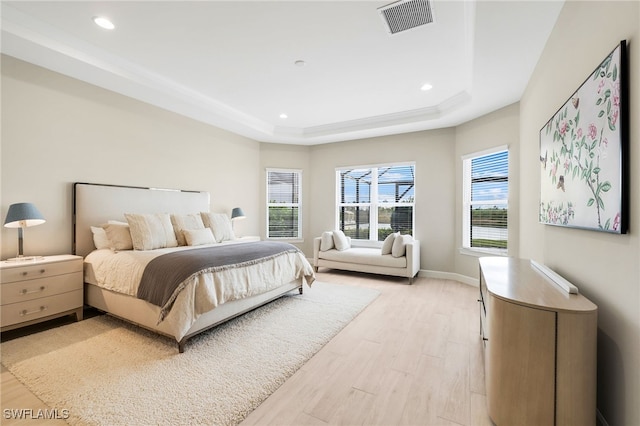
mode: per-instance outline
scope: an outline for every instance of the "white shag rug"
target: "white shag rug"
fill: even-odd
[[[187,343],[184,354],[179,354],[176,342],[108,316],[100,316],[2,343],[2,363],[23,383],[52,409],[69,411],[68,423],[79,425],[234,425],[239,423],[346,325],[379,294],[376,290],[315,281],[301,296],[297,291],[193,338]]]

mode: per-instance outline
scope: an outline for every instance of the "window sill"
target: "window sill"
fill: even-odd
[[[459,254],[477,257],[492,256],[498,256],[507,257],[509,253],[505,250],[490,249],[468,248],[463,247],[459,249]]]
[[[266,238],[267,241],[274,241],[285,242],[293,244],[299,244],[304,243],[304,239],[299,239],[291,238],[293,239],[283,238]]]

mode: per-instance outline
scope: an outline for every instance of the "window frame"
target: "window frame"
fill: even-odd
[[[411,224],[412,234],[415,238],[415,233],[416,215],[415,211],[416,203],[415,197],[416,177],[416,165],[415,161],[409,161],[407,162],[384,163],[369,165],[343,166],[335,168],[335,217],[334,221],[335,225],[335,229],[340,229],[340,211],[341,207],[365,207],[369,208],[369,235],[368,239],[357,239],[353,238],[352,241],[356,245],[377,247],[382,245],[382,241],[378,241],[378,209],[381,207],[412,207],[412,213]],[[409,203],[403,202],[380,202],[378,199],[378,169],[389,167],[412,167],[414,176],[413,180],[414,194],[413,202]],[[371,177],[371,187],[369,193],[369,202],[353,203],[341,203],[341,172],[348,170],[366,170],[368,169],[372,170]]]
[[[501,145],[495,147],[467,154],[461,156],[462,164],[462,228],[461,253],[471,255],[480,256],[488,254],[495,255],[507,256],[509,249],[509,215],[508,217],[509,208],[510,153],[508,145]],[[471,164],[474,159],[480,158],[500,153],[507,152],[507,199],[501,199],[485,200],[473,202],[471,199],[472,191]],[[505,206],[507,210],[507,248],[471,247],[471,209],[473,205],[482,205],[484,204],[490,204],[498,206]]]
[[[266,239],[273,240],[295,242],[303,242],[303,202],[302,195],[303,173],[303,169],[273,168],[267,168],[265,181],[266,185],[266,216],[265,214],[266,227],[265,231]],[[270,173],[291,173],[297,175],[298,185],[297,203],[270,203]],[[297,236],[285,237],[270,236],[270,207],[298,207]]]

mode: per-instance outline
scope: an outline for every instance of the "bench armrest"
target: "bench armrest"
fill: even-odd
[[[410,277],[414,276],[419,272],[420,268],[420,240],[414,240],[412,242],[407,243],[406,247],[407,269]]]
[[[313,266],[317,268],[318,264],[319,254],[322,238],[320,237],[315,237],[313,241],[313,256],[314,254],[313,261]]]

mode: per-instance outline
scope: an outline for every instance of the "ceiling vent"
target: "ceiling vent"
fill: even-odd
[[[420,26],[428,24],[433,22],[433,16],[430,0],[401,0],[379,8],[378,10],[387,28],[387,30],[391,35]]]

